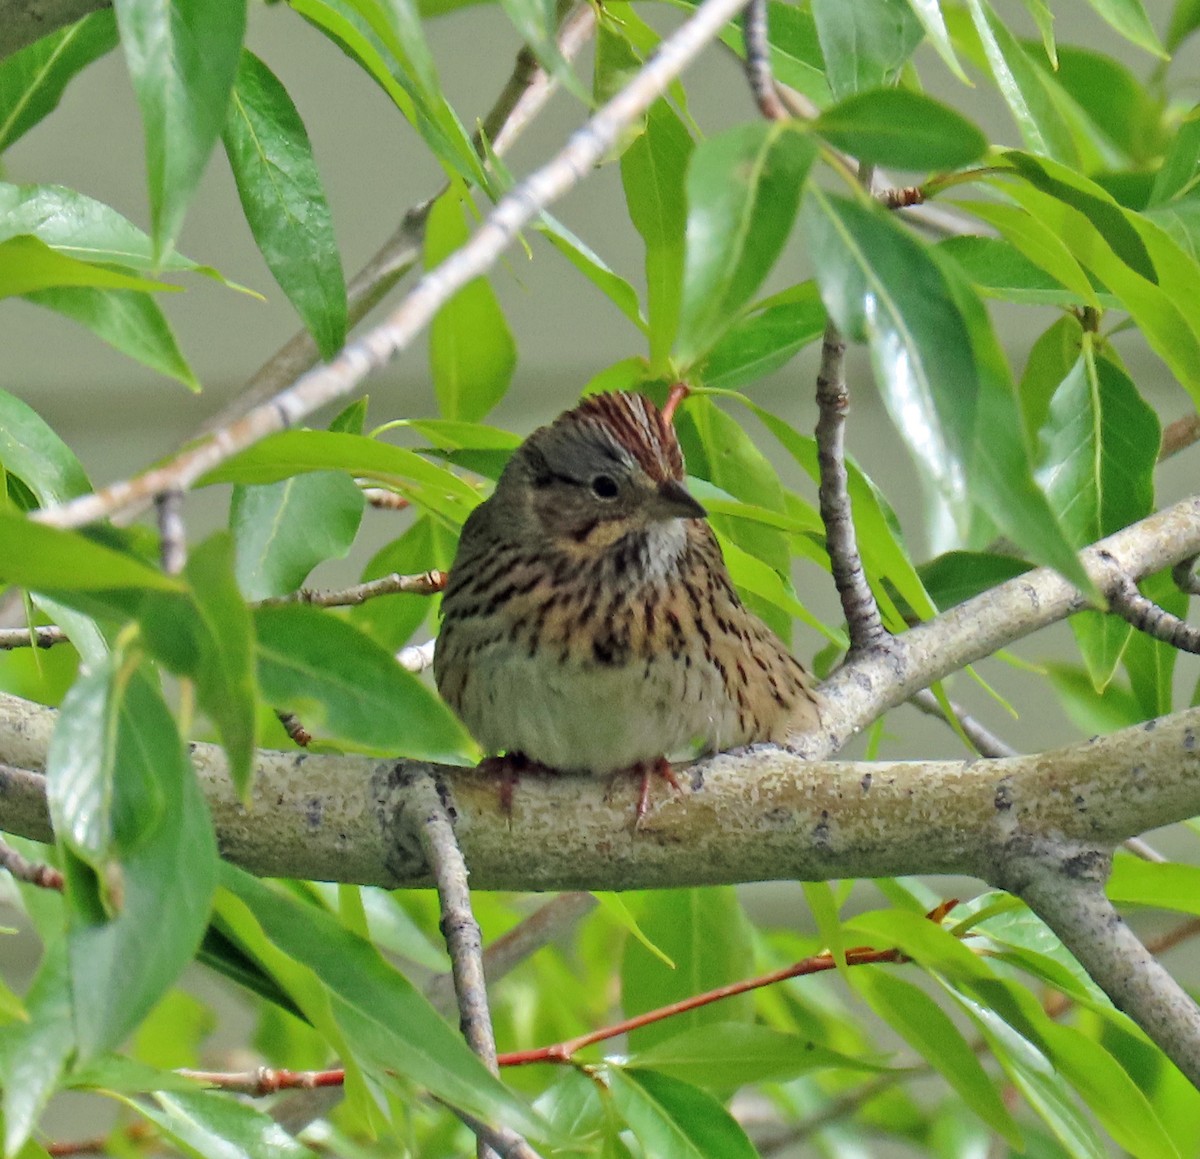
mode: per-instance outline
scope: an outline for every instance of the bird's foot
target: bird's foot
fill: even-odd
[[[498,780],[498,802],[502,814],[511,822],[515,792],[522,773],[545,770],[545,766],[520,752],[510,752],[500,756],[489,756],[479,763],[478,770],[486,775]]]
[[[650,800],[650,786],[652,778],[656,775],[666,782],[677,792],[682,792],[682,787],[675,775],[673,768],[665,756],[661,756],[653,760],[641,762],[633,766],[631,771],[641,775],[640,789],[635,819],[635,829],[641,828],[642,822],[649,810]]]

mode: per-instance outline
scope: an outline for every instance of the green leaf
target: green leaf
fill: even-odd
[[[329,360],[344,343],[347,323],[346,289],[329,208],[305,127],[287,91],[265,64],[249,51],[243,49],[222,138],[247,221],[266,264],[314,338],[322,358]]]
[[[926,993],[882,967],[852,971],[851,977],[855,989],[879,1016],[943,1076],[968,1107],[1015,1148],[1022,1149],[1021,1133],[977,1057],[947,1014]]]
[[[435,391],[442,414],[450,420],[479,421],[502,399],[510,385],[517,358],[516,346],[497,299],[486,277],[480,277],[464,285],[436,313],[430,329],[430,359]],[[459,190],[452,188],[435,201],[426,224],[424,257],[426,269],[433,269],[468,240],[469,234]]]
[[[182,577],[190,584],[187,597],[155,597],[147,600],[139,613],[147,646],[171,671],[194,680],[198,704],[216,726],[228,757],[230,779],[243,795],[249,788],[256,737],[257,688],[255,680],[253,623],[234,576],[233,542],[227,534],[219,533],[192,550]]]
[[[965,84],[971,83],[959,62],[938,0],[908,0],[911,9],[924,28],[926,37],[955,77]]]
[[[1172,53],[1200,26],[1200,0],[1176,0],[1171,12],[1170,22],[1166,36],[1165,48]]]
[[[216,878],[217,850],[208,809],[168,708],[151,680],[141,673],[120,673],[105,689],[95,682],[86,687],[89,715],[105,717],[110,723],[112,763],[111,855],[94,868],[68,857],[66,864],[72,994],[79,1058],[85,1061],[116,1046],[137,1025],[194,956],[206,927]],[[87,743],[74,726],[61,743],[55,733],[63,763],[87,761],[86,755],[72,751],[71,744]],[[107,892],[109,913],[96,903]],[[60,776],[51,768],[48,779]]]
[[[649,326],[642,314],[636,292],[628,281],[618,275],[585,243],[560,222],[548,213],[543,213],[534,227],[578,270],[601,291],[618,310],[645,334]]]
[[[59,936],[48,945],[24,1001],[28,1020],[5,1026],[0,1038],[0,1094],[3,1113],[4,1153],[8,1157],[20,1151],[57,1086],[75,1046],[65,942]]]
[[[621,1005],[629,1017],[746,977],[752,970],[745,917],[735,891],[729,887],[657,891],[626,898],[645,936],[677,966],[671,970],[637,939],[627,939],[621,967],[622,990]],[[714,1023],[750,1018],[751,1002],[744,995],[693,1010],[668,1020],[639,1028],[630,1034],[632,1048],[641,1051],[686,1029],[706,1027]]]
[[[951,169],[965,165],[982,156],[988,149],[988,139],[974,124],[949,107],[922,94],[905,89],[876,89],[850,96],[837,105],[824,111],[812,124],[813,131],[834,145],[865,162],[910,170]]]
[[[770,304],[760,304],[756,312],[733,322],[708,353],[701,366],[701,378],[707,387],[733,390],[767,376],[787,363],[799,350],[822,335],[826,324],[826,317],[815,282],[808,281],[789,292],[769,300]]]
[[[1051,399],[1046,424],[1042,430],[1042,459],[1038,477],[1070,543],[1079,548],[1109,535],[1148,515],[1154,506],[1154,473],[1161,437],[1158,419],[1127,376],[1113,363],[1094,354],[1090,335],[1085,334],[1082,354]],[[1118,617],[1092,614],[1073,617],[1071,622],[1097,691],[1106,687],[1134,629]]]
[[[886,87],[895,83],[901,70],[922,38],[924,30],[906,0],[863,0],[849,4],[834,0],[814,0],[812,11],[825,64],[825,73],[834,98],[838,100],[865,90]]]
[[[340,472],[315,471],[269,484],[235,487],[231,502],[230,525],[236,545],[236,571],[239,587],[247,599],[258,600],[298,590],[314,567],[327,560],[344,558],[355,540],[366,504],[361,490],[348,475]]]
[[[972,507],[977,507],[1036,560],[1056,568],[1087,591],[1092,587],[1034,479],[1009,369],[982,306],[954,269],[941,263],[879,209],[810,190],[802,215],[826,306],[846,337],[869,344],[878,382],[893,420],[929,481],[965,530]]]
[[[756,122],[727,131],[702,143],[692,156],[686,177],[687,217],[683,294],[676,354],[682,362],[691,361],[711,347],[764,280],[779,255],[791,229],[803,184],[816,152],[811,140],[786,123]]]
[[[181,583],[134,558],[92,540],[83,534],[57,530],[9,511],[0,511],[0,579],[28,589],[90,592],[124,589],[181,590]]]
[[[41,417],[23,401],[6,392],[0,391],[0,465],[6,471],[19,477],[33,492],[42,508],[90,492],[92,486],[76,456]]]
[[[663,1040],[626,1060],[625,1066],[631,1069],[648,1068],[671,1077],[709,1087],[726,1089],[757,1082],[785,1082],[815,1070],[847,1070],[861,1072],[885,1072],[888,1068],[874,1061],[855,1058],[824,1047],[807,1038],[751,1023],[708,1023]]]
[[[216,1091],[180,1091],[157,1092],[151,1100],[125,1099],[129,1106],[155,1125],[183,1151],[200,1159],[312,1159],[314,1152],[293,1138],[268,1114],[231,1095]]]
[[[1055,277],[1026,257],[1024,253],[1004,237],[961,236],[947,239],[937,244],[938,253],[950,257],[976,289],[987,296],[1027,305],[1045,305],[1068,307],[1087,304],[1079,295],[1069,290]],[[1115,304],[1117,300],[1105,294],[1108,304]]]
[[[114,6],[126,62],[143,119],[150,206],[155,253],[162,257],[172,250],[188,207],[226,118],[245,31],[246,0],[216,4],[203,0],[115,0]]]
[[[41,290],[25,295],[29,300],[79,322],[116,350],[162,374],[174,378],[197,393],[200,385],[179,348],[166,316],[155,300],[148,294],[126,290],[74,286]]]
[[[268,484],[310,471],[337,470],[392,486],[420,505],[460,525],[481,497],[473,488],[446,469],[429,463],[413,452],[367,437],[339,431],[309,431],[293,430],[271,435],[230,459],[200,480],[201,486],[223,483]]]
[[[554,0],[500,0],[500,4],[522,40],[532,51],[539,62],[564,88],[586,104],[589,99],[586,89],[575,75],[570,63],[564,58],[557,44],[556,35],[558,20]]]
[[[694,1086],[653,1071],[623,1071],[612,1068],[605,1073],[609,1092],[618,1112],[642,1144],[644,1155],[669,1157],[673,1159],[755,1159],[757,1152],[741,1127],[716,1099]]]
[[[356,1055],[369,1060],[379,1072],[394,1072],[444,1101],[488,1122],[503,1122],[534,1138],[546,1138],[546,1124],[481,1064],[455,1029],[442,1019],[419,992],[365,940],[345,929],[325,909],[304,903],[225,864],[222,881],[266,935],[283,952],[316,974],[332,999],[334,1015],[345,1028]]]
[[[692,139],[680,119],[662,99],[648,109],[644,130],[622,154],[620,166],[628,213],[644,244],[651,370],[654,374],[664,370],[678,329],[681,309],[687,205],[685,194],[685,175],[693,147]]]
[[[940,610],[944,611],[1030,569],[1030,565],[1018,558],[1005,555],[975,552],[953,551],[938,556],[918,568],[919,575],[929,596]]]
[[[1140,0],[1088,0],[1093,10],[1124,38],[1154,55],[1166,59],[1167,55],[1154,29]]]
[[[1131,689],[1141,705],[1145,719],[1150,720],[1171,712],[1174,706],[1174,674],[1180,651],[1168,643],[1139,632],[1133,636],[1122,658],[1129,677]],[[1161,607],[1182,619],[1187,617],[1189,597],[1179,590],[1167,573],[1160,573],[1143,581],[1141,587],[1145,594]]]
[[[259,644],[258,674],[264,697],[278,709],[297,712],[314,734],[320,729],[342,743],[360,749],[433,760],[459,758],[471,745],[458,720],[426,685],[398,665],[394,657],[343,620],[323,610],[306,606],[270,606],[257,608],[254,615]]]
[[[1134,857],[1121,854],[1114,859],[1113,868],[1106,889],[1109,897],[1115,904],[1151,908],[1200,915],[1200,867],[1179,863],[1150,863]]]
[[[69,81],[95,60],[107,54],[117,45],[116,25],[111,11],[99,11],[47,35],[0,61],[0,153],[56,108]]]
[[[1156,175],[1149,202],[1150,206],[1160,206],[1178,196],[1194,189],[1200,158],[1200,109],[1194,108],[1177,129],[1167,145],[1161,165]]]
[[[72,258],[51,248],[35,237],[20,234],[0,243],[0,297],[23,295],[56,287],[84,286],[143,291],[177,291],[179,287],[166,283],[150,280]]]

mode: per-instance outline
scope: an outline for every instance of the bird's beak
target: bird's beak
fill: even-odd
[[[652,519],[664,521],[677,518],[686,519],[701,519],[707,516],[706,510],[687,490],[682,483],[675,480],[668,480],[659,484],[649,506],[649,512]]]

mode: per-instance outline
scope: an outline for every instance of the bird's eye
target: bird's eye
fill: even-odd
[[[618,482],[611,476],[606,474],[600,474],[591,479],[591,490],[596,497],[603,500],[610,500],[617,497],[619,490]]]

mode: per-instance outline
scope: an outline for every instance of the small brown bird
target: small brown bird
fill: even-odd
[[[754,742],[777,741],[818,724],[819,702],[807,673],[763,622],[742,606],[703,508],[685,489],[683,456],[673,428],[652,402],[637,394],[594,395],[528,437],[506,465],[493,495],[473,512],[465,524],[442,604],[444,619],[435,649],[434,670],[439,691],[484,749],[561,770],[603,774],[625,769],[643,771],[643,798],[650,768],[670,773],[662,758],[713,752]]]

